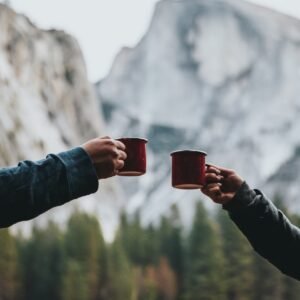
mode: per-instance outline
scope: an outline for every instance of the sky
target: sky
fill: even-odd
[[[155,5],[158,0],[41,0],[0,0],[0,2],[9,2],[13,9],[26,15],[39,27],[45,29],[53,28],[57,29],[61,29],[73,35],[79,42],[85,58],[89,79],[93,82],[100,80],[107,75],[115,57],[122,47],[134,47],[145,33],[151,20]],[[248,1],[272,8],[287,14],[300,18],[300,1],[294,0],[248,0]]]

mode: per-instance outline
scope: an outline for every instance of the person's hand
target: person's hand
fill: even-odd
[[[227,169],[220,167],[209,165],[207,165],[205,177],[206,181],[205,186],[201,190],[204,194],[211,198],[215,202],[221,204],[225,204],[231,201],[238,190],[241,186],[244,181],[238,174],[236,174],[234,170]]]
[[[125,146],[122,142],[112,139],[109,137],[104,137],[102,138],[96,138],[89,141],[83,144],[82,147],[89,155],[94,165],[97,175],[98,179],[101,179],[111,177],[117,174],[120,169],[124,167],[124,161],[128,155],[124,152]]]

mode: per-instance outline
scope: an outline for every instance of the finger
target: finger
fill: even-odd
[[[221,172],[217,167],[210,165],[206,164],[206,171],[207,173],[211,173],[220,174]]]
[[[115,144],[118,149],[125,150],[126,148],[125,144],[120,141],[116,140],[115,139]]]
[[[220,191],[221,184],[219,183],[210,183],[212,184],[208,184],[204,186],[201,190],[203,193],[207,194],[211,194],[215,189],[219,189]]]
[[[211,164],[209,164],[208,170],[213,169],[219,170],[221,175],[226,176],[230,175],[235,172],[231,169],[229,169],[215,165]]]
[[[206,183],[213,183],[220,182],[222,181],[224,177],[219,175],[217,175],[214,173],[206,173],[205,176]]]
[[[110,163],[113,165],[115,160],[122,160],[126,159],[126,153],[117,149],[116,147],[111,148],[110,146],[106,146],[101,149],[101,153],[100,150],[98,154],[93,160],[93,161],[95,164],[106,163]]]
[[[223,185],[221,183],[217,182],[213,183],[207,184],[201,189],[209,190],[208,191],[211,189],[216,187],[216,186],[220,187]]]
[[[202,187],[201,190],[201,192],[207,196],[211,196],[209,195],[209,191],[206,187]]]
[[[216,185],[216,186],[208,188],[204,188],[201,190],[204,194],[210,198],[215,202],[217,203],[221,203],[222,199],[222,193],[220,189],[220,186]]]
[[[104,137],[100,137],[100,139],[111,139],[111,137],[109,136],[102,136]]]
[[[220,183],[212,183],[208,184],[204,187],[209,191],[216,189],[221,189],[219,188],[223,185]]]
[[[124,166],[124,160],[117,160],[115,165],[115,169],[118,170],[122,169]]]
[[[113,146],[105,144],[105,145],[100,147],[98,151],[97,156],[94,157],[93,161],[94,163],[98,163],[112,160],[122,158],[120,159],[125,159],[126,155],[126,153],[120,150],[119,151],[115,145],[113,145]]]
[[[222,193],[220,189],[220,187],[217,187],[211,190],[210,191],[211,195],[212,193],[213,195],[216,199],[219,199],[215,197],[219,197],[223,194]]]
[[[125,152],[121,150],[119,152],[119,159],[124,160],[128,157],[127,156],[126,152]]]
[[[117,159],[119,156],[119,152],[116,150],[117,149],[113,150],[109,147],[104,147],[96,154],[98,155],[94,157],[93,162],[97,164],[102,163],[106,163],[110,162],[113,163],[112,160]]]
[[[207,195],[215,202],[220,202],[221,200],[222,193],[219,186],[216,186],[212,188],[207,191]]]

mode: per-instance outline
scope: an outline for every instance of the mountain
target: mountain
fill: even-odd
[[[125,190],[129,194],[127,208],[129,212],[140,209],[146,222],[155,220],[161,213],[167,213],[172,203],[178,203],[184,218],[188,222],[191,218],[194,200],[201,197],[199,191],[183,191],[172,189],[170,183],[170,158],[169,153],[175,150],[188,148],[204,150],[208,153],[207,160],[212,163],[235,169],[254,187],[265,189],[270,197],[279,192],[284,195],[290,208],[296,207],[300,210],[295,197],[300,192],[299,171],[295,164],[295,153],[300,144],[299,134],[300,130],[300,24],[299,20],[262,7],[238,0],[187,0],[183,1],[161,0],[157,5],[149,29],[135,48],[123,48],[116,58],[107,77],[96,84],[96,90],[108,124],[108,131],[113,136],[141,136],[149,139],[148,148],[148,171],[146,175],[135,179],[125,178],[121,180]],[[288,177],[288,185],[277,183]],[[295,171],[298,176],[291,176]]]
[[[44,158],[46,154],[60,152],[66,149],[77,146],[90,138],[105,135],[105,127],[102,116],[98,112],[98,105],[93,87],[87,78],[85,65],[81,51],[77,42],[73,37],[61,31],[52,30],[46,31],[38,29],[29,19],[22,15],[17,14],[9,8],[0,3],[0,162],[0,166],[15,165],[18,161],[26,159],[38,160]],[[35,222],[42,225],[50,218],[64,223],[69,213],[77,206],[99,215],[107,237],[111,236],[112,230],[117,225],[117,218],[116,214],[122,202],[122,197],[119,186],[115,180],[111,179],[100,182],[100,191],[96,194],[52,210],[48,213],[37,218]],[[27,222],[18,226],[24,228],[31,223]]]

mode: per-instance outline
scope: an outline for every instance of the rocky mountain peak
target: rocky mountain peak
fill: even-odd
[[[47,154],[59,152],[69,148],[77,146],[88,139],[106,134],[103,119],[98,105],[93,87],[87,78],[85,63],[78,43],[73,37],[62,31],[52,30],[42,30],[38,28],[26,17],[1,4],[0,9],[0,148],[0,163],[2,167],[16,164],[19,160],[28,159],[36,160],[41,159]],[[96,212],[100,217],[105,230],[105,234],[111,235],[116,223],[121,200],[120,191],[115,180],[100,182],[100,190],[98,194],[88,197],[90,199],[74,201],[62,208],[53,209],[49,213],[36,219],[37,223],[44,223],[50,216],[62,223],[73,207],[77,205],[91,212]]]
[[[149,166],[148,176],[139,180],[136,189],[129,188],[132,194],[128,209],[139,207],[144,211],[146,219],[152,219],[155,215],[167,210],[171,203],[176,202],[183,206],[183,210],[187,210],[187,204],[201,195],[192,192],[184,193],[170,188],[170,162],[169,151],[190,148],[208,151],[208,160],[213,163],[236,169],[253,187],[264,187],[269,178],[277,173],[283,165],[293,157],[295,148],[299,146],[300,114],[299,98],[300,34],[300,21],[268,9],[242,1],[195,0],[177,1],[166,0],[158,2],[149,30],[134,49],[123,50],[116,59],[110,73],[97,86],[98,95],[103,106],[111,134],[118,136],[125,135],[136,135],[148,138]],[[294,201],[285,190],[291,206]]]

